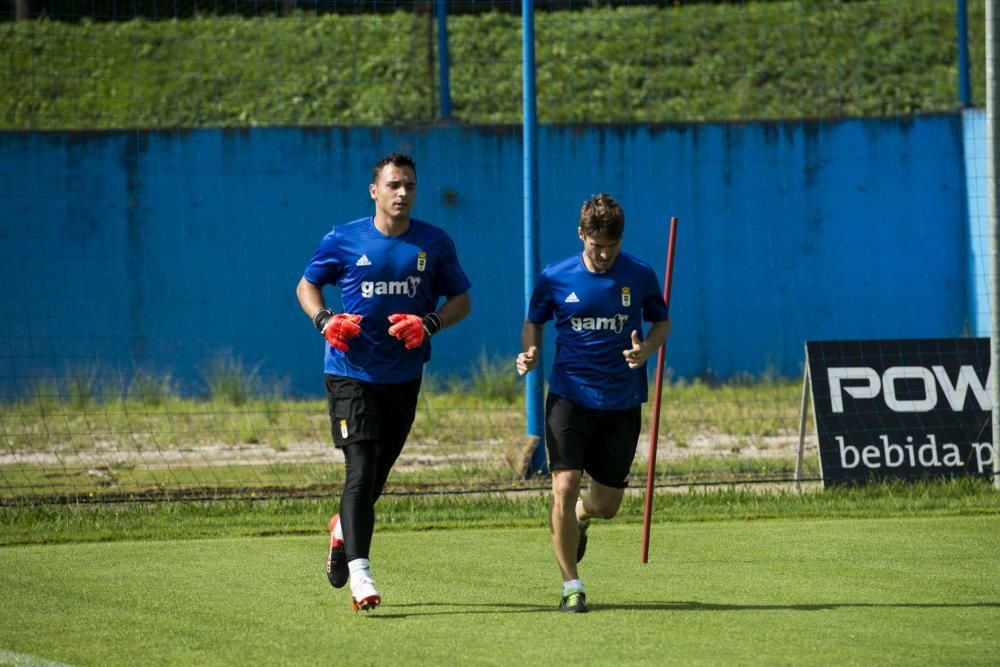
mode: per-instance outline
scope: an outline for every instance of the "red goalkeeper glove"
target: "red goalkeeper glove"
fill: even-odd
[[[393,325],[388,330],[389,334],[403,342],[406,348],[410,350],[420,347],[428,338],[439,330],[442,325],[441,318],[435,313],[431,313],[422,317],[412,314],[391,314],[388,319]]]
[[[317,312],[313,319],[313,323],[331,346],[343,352],[348,351],[348,342],[360,335],[361,329],[358,325],[362,319],[360,315],[340,313],[335,315],[328,309],[324,308]]]

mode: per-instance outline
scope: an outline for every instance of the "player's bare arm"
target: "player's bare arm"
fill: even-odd
[[[437,313],[441,320],[441,328],[443,329],[458,323],[467,317],[471,310],[471,300],[468,291],[464,293],[448,297],[437,311]]]
[[[537,366],[539,359],[539,349],[541,348],[543,337],[543,325],[538,325],[526,319],[521,332],[522,352],[517,355],[516,362],[516,367],[519,374],[523,376]]]
[[[312,283],[303,276],[299,282],[296,289],[296,293],[300,306],[307,315],[311,318],[319,310],[325,307],[325,302],[322,291],[320,287]]]
[[[671,327],[671,320],[669,319],[653,323],[645,340],[640,341],[636,332],[632,332],[631,347],[623,351],[623,355],[630,368],[638,368],[664,344],[669,334]]]

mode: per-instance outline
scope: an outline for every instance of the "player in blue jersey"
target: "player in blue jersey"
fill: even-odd
[[[375,524],[374,506],[401,451],[413,422],[424,365],[431,357],[430,338],[439,331],[460,321],[470,312],[469,280],[461,268],[452,239],[442,229],[410,217],[416,193],[416,168],[410,156],[394,153],[376,162],[369,190],[375,209],[374,215],[337,226],[323,238],[296,289],[299,303],[326,340],[325,381],[334,445],[342,450],[347,471],[338,514],[331,518],[327,573],[330,583],[338,589],[350,581],[353,610],[369,610],[382,603],[373,581],[368,558]],[[344,312],[334,314],[326,305],[322,290],[327,284],[340,288]]]
[[[666,341],[671,323],[655,272],[648,264],[620,250],[625,223],[622,209],[610,195],[600,194],[587,199],[580,210],[578,234],[583,244],[582,252],[546,267],[537,281],[521,333],[522,351],[516,358],[516,367],[521,376],[538,366],[545,322],[555,320],[556,351],[545,408],[546,442],[552,476],[551,526],[553,547],[563,579],[562,611],[587,612],[586,593],[576,565],[586,552],[588,524],[592,518],[609,519],[617,515],[629,477],[641,427],[641,404],[647,400],[646,360]],[[592,478],[587,495],[580,497],[581,479],[584,471]],[[652,323],[644,337],[643,322]]]

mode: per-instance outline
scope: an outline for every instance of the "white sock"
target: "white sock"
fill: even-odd
[[[338,518],[338,519],[335,525],[334,532],[334,537],[342,541],[344,540],[342,525],[342,521]]]
[[[585,592],[584,587],[582,580],[578,579],[563,582],[563,596],[568,595],[572,591]]]
[[[349,561],[348,565],[351,581],[354,582],[366,577],[371,579],[370,564],[369,559],[364,558],[360,558]]]

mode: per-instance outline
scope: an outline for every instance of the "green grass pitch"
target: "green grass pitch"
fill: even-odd
[[[424,665],[678,664],[689,665],[884,665],[997,664],[994,634],[1000,623],[1000,515],[991,515],[870,519],[792,519],[659,523],[653,526],[649,564],[640,564],[641,526],[634,523],[595,522],[582,572],[592,610],[587,616],[558,613],[560,579],[544,527],[377,532],[371,560],[385,603],[372,613],[353,614],[346,590],[331,589],[324,574],[326,535],[16,546],[0,547],[0,662],[51,661],[83,665],[151,664]]]

